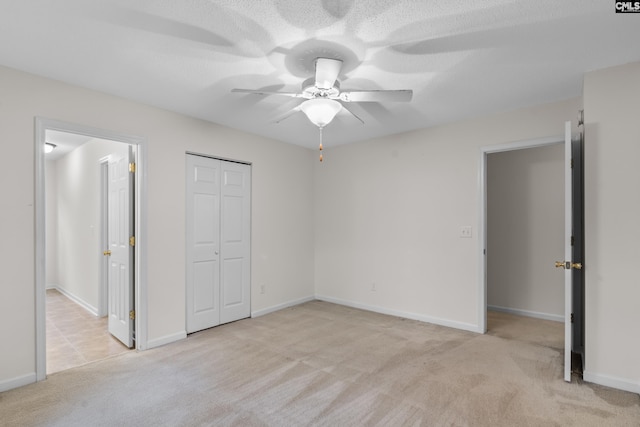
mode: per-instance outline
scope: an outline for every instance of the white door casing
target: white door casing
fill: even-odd
[[[189,154],[186,161],[186,269],[186,328],[189,333],[250,316],[250,197],[251,169],[249,165],[225,161]]]
[[[132,266],[133,248],[130,244],[130,238],[133,234],[131,209],[132,205],[132,173],[128,170],[132,158],[131,153],[127,156],[115,157],[109,161],[108,182],[108,247],[110,252],[108,266],[108,328],[110,333],[130,348],[133,346],[133,321],[130,317],[130,313],[133,309],[133,281]]]
[[[134,222],[136,232],[135,263],[132,269],[135,277],[134,285],[136,311],[135,330],[135,345],[138,350],[149,349],[147,317],[147,249],[146,241],[147,223],[147,166],[146,142],[144,138],[92,127],[40,117],[36,117],[34,145],[35,161],[35,319],[36,326],[35,361],[35,382],[46,379],[46,282],[45,277],[46,263],[45,236],[46,232],[45,221],[45,196],[46,192],[44,166],[45,162],[44,149],[47,131],[52,130],[79,134],[128,144],[135,149],[135,159],[136,165]],[[28,378],[24,384],[32,381]]]

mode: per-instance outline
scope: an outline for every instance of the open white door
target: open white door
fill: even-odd
[[[565,233],[564,262],[557,262],[555,266],[564,268],[565,280],[565,336],[564,359],[564,381],[571,382],[572,339],[573,332],[572,327],[572,304],[573,268],[581,268],[581,264],[574,264],[572,260],[573,209],[572,194],[572,151],[571,122],[566,122],[565,127]]]
[[[130,239],[133,235],[132,217],[131,213],[133,190],[132,192],[133,180],[129,165],[132,161],[132,153],[129,147],[129,155],[117,155],[109,161],[108,172],[108,238],[109,248],[104,254],[109,257],[108,280],[108,329],[110,333],[130,348],[133,346],[133,275],[132,268],[133,248]]]

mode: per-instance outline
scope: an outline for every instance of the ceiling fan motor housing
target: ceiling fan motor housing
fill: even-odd
[[[327,98],[332,99],[337,98],[340,93],[340,84],[338,80],[336,80],[332,88],[328,89],[318,88],[315,83],[315,79],[316,78],[312,77],[305,80],[302,84],[302,93],[304,98],[312,99],[317,98]]]

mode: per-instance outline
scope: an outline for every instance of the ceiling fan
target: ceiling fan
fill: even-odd
[[[315,76],[305,80],[302,84],[302,92],[289,92],[269,91],[234,88],[232,92],[248,93],[259,95],[276,95],[307,99],[275,122],[279,122],[299,111],[303,111],[316,126],[324,128],[343,107],[363,123],[361,119],[348,109],[344,103],[355,102],[407,102],[411,100],[413,94],[412,90],[340,90],[340,83],[337,79],[343,64],[342,60],[318,57],[315,61]],[[324,102],[322,109],[327,109],[330,104],[335,112],[328,121],[324,120],[314,121],[312,117],[307,114],[305,110],[314,109],[316,102],[307,102],[316,100],[333,101],[328,103]]]
[[[322,136],[322,129],[331,122],[337,113],[344,109],[352,115],[362,123],[365,122],[344,104],[352,102],[407,102],[411,100],[413,94],[412,90],[340,90],[340,83],[337,79],[343,64],[343,60],[319,57],[315,61],[315,76],[307,79],[302,84],[301,92],[287,92],[241,89],[236,88],[231,91],[259,95],[275,95],[306,99],[302,103],[274,121],[278,123],[298,112],[302,111],[312,123],[319,128]],[[322,141],[320,141],[320,149],[322,152]],[[322,162],[322,153],[319,158]]]

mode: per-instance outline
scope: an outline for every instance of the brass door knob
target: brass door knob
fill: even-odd
[[[105,250],[103,253],[104,256],[109,256],[111,255],[111,251],[109,250]]]
[[[572,263],[568,262],[556,261],[555,263],[555,267],[557,268],[572,269],[570,268],[581,270],[582,268],[582,264],[580,263]]]

